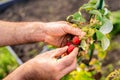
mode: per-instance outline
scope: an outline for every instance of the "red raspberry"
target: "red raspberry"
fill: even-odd
[[[80,40],[78,36],[74,36],[72,40],[72,43],[76,45],[78,45],[80,42]]]
[[[70,45],[67,50],[68,53],[72,52],[75,47],[74,45]]]
[[[66,46],[70,46],[72,43],[71,42],[67,42],[66,45]]]

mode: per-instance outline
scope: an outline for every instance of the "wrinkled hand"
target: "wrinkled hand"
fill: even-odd
[[[55,46],[59,46],[58,47],[65,45],[65,44],[67,40],[67,34],[77,35],[81,37],[82,38],[85,34],[85,32],[82,32],[80,29],[72,27],[71,25],[66,22],[62,21],[60,22],[52,22],[46,23],[44,27],[44,31],[46,36],[45,37],[45,42],[46,42]]]
[[[82,38],[85,34],[85,32],[83,32],[79,29],[71,26],[71,24],[67,22],[61,21],[57,22],[53,22],[41,23],[36,25],[35,24],[33,28],[35,28],[32,34],[33,41],[41,41],[42,39],[42,41],[47,43],[58,47],[65,46],[68,36],[67,37],[68,34],[80,36]],[[35,27],[36,26],[38,27]]]
[[[64,57],[60,59],[56,59],[56,56],[59,56],[66,52],[66,51],[68,47],[62,47],[64,48],[60,48],[53,50],[47,52],[39,55],[29,61],[21,66],[7,77],[3,80],[60,80],[62,77],[76,68],[76,57],[78,53],[78,48],[75,48],[69,55],[65,56]],[[14,78],[17,77],[19,78]]]
[[[33,59],[31,61],[33,65],[32,64],[33,69],[35,66],[35,70],[38,75],[39,73],[39,76],[35,76],[39,78],[35,80],[59,80],[65,75],[76,68],[76,58],[78,51],[78,49],[76,48],[72,51],[74,52],[69,53],[71,54],[60,59],[57,59],[54,57],[59,56],[66,52],[66,51],[68,47],[63,47],[65,48],[61,48],[46,52],[46,53],[39,55]]]

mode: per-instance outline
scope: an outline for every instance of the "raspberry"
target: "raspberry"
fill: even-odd
[[[72,52],[75,47],[74,45],[70,45],[67,50],[68,53]]]
[[[71,42],[67,42],[66,45],[66,46],[70,46],[72,43]]]
[[[78,36],[74,36],[72,40],[72,43],[76,45],[78,45],[80,42],[80,40]]]

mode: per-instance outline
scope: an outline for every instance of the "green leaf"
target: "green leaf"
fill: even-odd
[[[74,78],[74,80],[95,80],[92,78],[92,74],[89,72],[81,70],[81,72],[80,70]]]
[[[81,22],[85,22],[85,20],[82,16],[80,12],[77,12],[73,14],[73,20],[75,20]]]
[[[96,6],[97,0],[90,0],[88,3],[83,5],[80,9],[80,10],[82,9],[89,10],[87,11],[91,10],[96,9]]]
[[[98,30],[96,32],[97,40],[101,41],[104,37],[105,35]]]
[[[106,8],[104,8],[104,15],[107,15],[109,12],[110,11]]]
[[[98,57],[103,60],[106,56],[106,52],[105,51],[101,51],[99,52],[98,53]]]
[[[91,10],[95,9],[95,5],[91,4],[84,4],[80,9],[80,10],[83,9],[87,10]]]
[[[104,50],[105,50],[109,47],[110,43],[109,39],[102,33],[98,30],[96,32],[97,40],[101,41],[101,45],[103,49]]]
[[[68,74],[64,76],[61,80],[73,80],[71,75],[69,74]]]
[[[73,14],[73,18],[77,20],[80,20],[81,16],[81,13],[79,12],[77,12]]]
[[[105,19],[105,23],[101,26],[100,31],[101,32],[104,34],[107,34],[111,32],[113,28],[113,25],[111,21],[107,19],[106,21]]]
[[[97,2],[97,0],[90,0],[89,3],[92,4],[96,4]]]
[[[101,21],[102,19],[102,15],[100,11],[96,10],[92,10],[88,13],[97,15],[100,19]]]
[[[99,44],[95,44],[95,48],[97,51],[98,55],[97,55],[99,60],[103,60],[106,56],[106,51],[105,51],[102,49],[100,44],[98,43]]]
[[[110,41],[107,37],[103,37],[101,41],[101,45],[103,49],[104,50],[105,50],[109,47],[110,43]]]

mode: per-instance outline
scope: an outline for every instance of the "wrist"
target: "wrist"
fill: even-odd
[[[26,75],[26,73],[27,75],[31,68],[30,67],[30,66],[24,64],[22,65],[15,70],[2,80],[27,80],[25,79]]]
[[[29,28],[26,36],[26,40],[29,42],[37,42],[41,41],[44,42],[45,38],[45,34],[46,36],[44,28],[45,23],[39,22],[34,22],[30,24],[29,23],[28,28]]]

